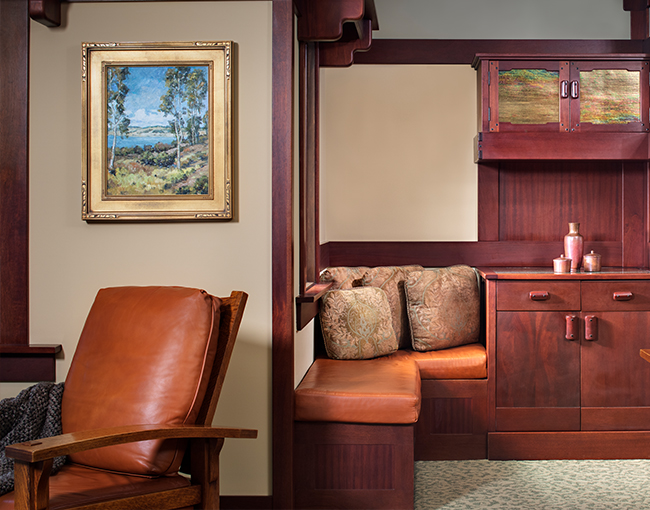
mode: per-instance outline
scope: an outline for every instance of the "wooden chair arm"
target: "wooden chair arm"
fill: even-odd
[[[29,463],[39,462],[61,456],[102,447],[141,441],[159,439],[223,438],[257,438],[257,429],[219,428],[204,426],[166,425],[133,425],[76,432],[7,446],[5,450],[5,456],[21,461]]]

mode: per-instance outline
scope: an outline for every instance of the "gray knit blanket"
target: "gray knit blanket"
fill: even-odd
[[[5,456],[5,448],[10,445],[62,434],[61,419],[61,402],[65,383],[38,383],[20,392],[16,397],[0,400],[0,495],[10,492],[14,489],[14,460]],[[58,471],[65,462],[66,457],[56,457],[53,463],[52,474]]]

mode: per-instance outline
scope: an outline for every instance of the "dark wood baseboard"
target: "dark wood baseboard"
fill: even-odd
[[[493,460],[552,460],[573,459],[577,460],[590,459],[650,459],[650,431],[623,431],[601,432],[579,431],[581,432],[500,432],[488,433],[488,459]]]
[[[273,500],[272,496],[220,496],[220,508],[223,510],[271,510],[273,507]]]

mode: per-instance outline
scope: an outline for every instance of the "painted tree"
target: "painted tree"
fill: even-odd
[[[161,97],[160,111],[172,117],[169,123],[170,132],[173,134],[176,140],[177,158],[177,167],[180,172],[181,168],[181,145],[183,137],[183,129],[186,124],[185,116],[187,112],[185,104],[188,76],[190,72],[190,68],[186,66],[180,66],[178,67],[171,67],[166,71],[165,78],[165,82],[167,89],[166,93]]]
[[[204,119],[203,112],[206,107],[206,100],[208,89],[208,85],[206,77],[206,68],[196,67],[190,72],[187,79],[186,100],[188,111],[187,129],[188,139],[191,145],[196,145],[199,141],[200,131],[202,127]]]
[[[112,137],[111,158],[108,167],[110,173],[115,175],[115,157],[117,137],[127,137],[130,123],[130,119],[126,116],[124,103],[129,91],[126,80],[130,72],[128,67],[109,67],[107,69],[107,128]]]

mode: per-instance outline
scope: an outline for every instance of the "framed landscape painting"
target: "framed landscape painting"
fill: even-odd
[[[191,43],[82,43],[82,126],[83,132],[82,219],[87,221],[104,220],[232,220],[232,121],[231,42],[195,42]]]

